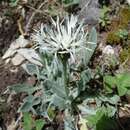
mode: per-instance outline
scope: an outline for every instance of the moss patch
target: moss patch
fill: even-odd
[[[116,21],[112,22],[111,26],[111,30],[113,30],[109,32],[106,40],[107,43],[112,45],[115,44],[120,44],[125,43],[123,44],[127,43],[123,41],[125,40],[125,41],[127,40],[124,35],[124,37],[119,37],[121,36],[116,34],[119,34],[120,30],[128,30],[128,26],[130,21],[130,8],[128,7],[124,7],[120,9],[119,14],[119,15]],[[129,38],[130,40],[130,36],[128,36]]]
[[[126,48],[121,51],[120,54],[120,62],[122,63],[128,60],[130,60],[130,46],[127,50]]]

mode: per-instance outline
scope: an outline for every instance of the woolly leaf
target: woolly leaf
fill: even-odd
[[[9,87],[10,92],[11,91],[15,91],[17,93],[25,92],[29,94],[31,94],[36,91],[41,89],[41,87],[35,87],[25,84],[18,84],[10,86]]]

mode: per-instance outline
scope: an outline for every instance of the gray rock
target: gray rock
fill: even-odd
[[[82,0],[80,1],[80,5],[81,11],[79,12],[79,16],[80,18],[85,20],[85,24],[94,25],[96,25],[98,22],[100,14],[100,12],[98,0]]]

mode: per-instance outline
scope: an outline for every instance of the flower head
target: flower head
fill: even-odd
[[[75,60],[76,54],[77,52],[83,50],[81,49],[86,49],[87,51],[91,51],[91,49],[89,48],[87,48],[87,44],[94,44],[96,43],[87,42],[87,38],[88,32],[86,32],[84,31],[83,22],[79,22],[77,16],[72,15],[70,16],[66,16],[61,22],[58,16],[57,19],[57,20],[52,19],[52,26],[43,26],[42,24],[40,30],[36,31],[36,32],[33,36],[33,40],[34,40],[41,50],[50,52],[55,54],[56,56],[58,53],[61,54],[69,53],[72,60]]]

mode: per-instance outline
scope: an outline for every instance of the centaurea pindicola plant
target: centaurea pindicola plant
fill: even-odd
[[[35,114],[38,114],[48,118],[50,121],[54,118],[48,113],[57,109],[63,112],[64,118],[64,130],[77,130],[78,122],[77,124],[76,117],[79,116],[81,120],[80,109],[84,99],[80,99],[80,95],[88,88],[87,84],[91,78],[91,72],[88,66],[91,56],[92,56],[97,45],[97,36],[96,31],[94,28],[89,32],[85,30],[83,21],[79,21],[77,16],[72,15],[68,15],[61,19],[58,16],[56,20],[51,19],[52,23],[51,25],[44,25],[42,24],[39,30],[35,30],[35,32],[32,36],[32,38],[35,43],[34,49],[36,50],[36,53],[38,53],[41,60],[40,61],[43,65],[42,67],[32,64],[28,64],[24,67],[30,75],[36,75],[38,80],[35,86],[28,87],[27,85],[22,85],[20,90],[16,89],[19,85],[10,88],[18,93],[23,91],[28,93],[28,97],[25,98],[23,103],[18,111],[26,112],[27,111],[31,111]],[[40,96],[35,93],[40,92]],[[78,75],[78,79],[76,76],[74,75]]]

